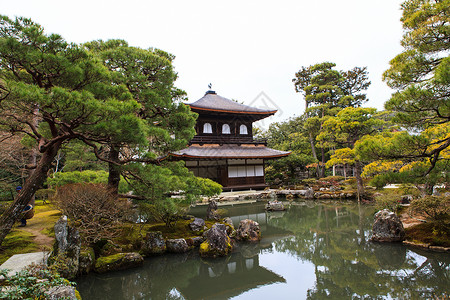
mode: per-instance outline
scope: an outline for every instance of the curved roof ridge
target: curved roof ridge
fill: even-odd
[[[258,114],[273,114],[277,112],[277,110],[269,109],[262,109],[242,104],[226,98],[219,95],[214,91],[208,90],[202,98],[192,103],[188,104],[191,108],[202,110],[213,111],[228,112]]]

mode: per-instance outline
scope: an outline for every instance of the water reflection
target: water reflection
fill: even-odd
[[[339,204],[319,205],[309,202],[293,203],[286,212],[264,213],[263,204],[244,205],[227,208],[236,226],[241,219],[250,218],[257,220],[262,226],[263,239],[259,245],[241,245],[229,257],[212,260],[201,259],[196,253],[155,257],[146,260],[144,267],[127,271],[100,275],[90,275],[78,280],[78,289],[84,299],[248,299],[277,297],[284,299],[316,299],[329,298],[336,299],[433,298],[449,294],[450,278],[449,255],[408,249],[400,244],[379,244],[368,242],[374,209],[369,207]]]

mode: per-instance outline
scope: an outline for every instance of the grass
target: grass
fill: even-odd
[[[437,246],[450,247],[450,225],[447,221],[446,223],[440,222],[426,222],[406,229],[406,240],[408,240],[417,243],[422,243],[429,244],[433,246]]]
[[[25,231],[19,230],[12,230],[7,236],[4,240],[0,249],[0,264],[2,264],[12,256],[16,254],[26,253],[39,251],[39,245],[33,242],[33,238],[34,236],[30,233]]]
[[[42,234],[49,237],[54,237],[54,225],[60,216],[60,212],[54,208],[51,204],[43,204],[43,200],[37,200],[35,206],[35,214],[33,218],[27,221],[27,226],[23,228],[14,227],[6,237],[0,248],[0,264],[4,263],[7,259],[16,254],[19,254],[40,251],[44,248],[48,248],[50,246],[48,242],[44,243],[38,243],[34,240],[37,234]]]

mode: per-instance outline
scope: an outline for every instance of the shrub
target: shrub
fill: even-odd
[[[115,228],[122,221],[126,220],[132,212],[131,206],[128,201],[115,197],[103,184],[69,184],[58,188],[54,199],[56,204],[61,211],[66,214],[79,231],[83,242],[87,244],[91,244],[103,238],[111,238],[119,234]]]
[[[328,176],[326,177],[318,179],[322,181],[337,182],[344,181],[345,179],[345,177],[341,176]]]
[[[450,197],[438,196],[426,196],[421,198],[413,200],[411,203],[411,211],[418,213],[422,213],[426,215],[432,219],[432,220],[441,221],[445,220],[449,218],[450,210]]]
[[[168,198],[164,200],[158,200],[152,203],[144,202],[139,203],[139,212],[141,221],[145,223],[156,222],[164,222],[167,227],[172,228],[176,225],[176,223],[182,216],[186,214],[186,209],[177,204],[172,198]]]
[[[393,195],[387,194],[382,194],[384,195],[377,196],[375,199],[375,206],[378,210],[387,209],[389,210],[397,213],[401,206],[399,202],[399,198],[397,195],[397,197]]]
[[[29,299],[49,299],[45,292],[54,287],[63,285],[66,286],[74,284],[62,278],[58,273],[48,270],[42,265],[32,265],[13,275],[8,275],[8,270],[4,269],[0,270],[0,276],[3,276],[2,286],[6,288],[0,289],[0,299],[14,300]]]

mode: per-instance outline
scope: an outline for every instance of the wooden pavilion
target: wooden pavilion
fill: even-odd
[[[196,128],[196,134],[190,142],[188,147],[170,154],[173,158],[185,160],[186,166],[197,176],[211,179],[221,184],[224,190],[233,190],[266,187],[264,172],[265,160],[275,159],[287,156],[290,152],[276,150],[268,148],[265,140],[257,140],[253,138],[252,123],[275,114],[277,110],[266,110],[244,105],[218,95],[213,91],[209,90],[201,99],[189,105],[192,111],[198,113]]]

